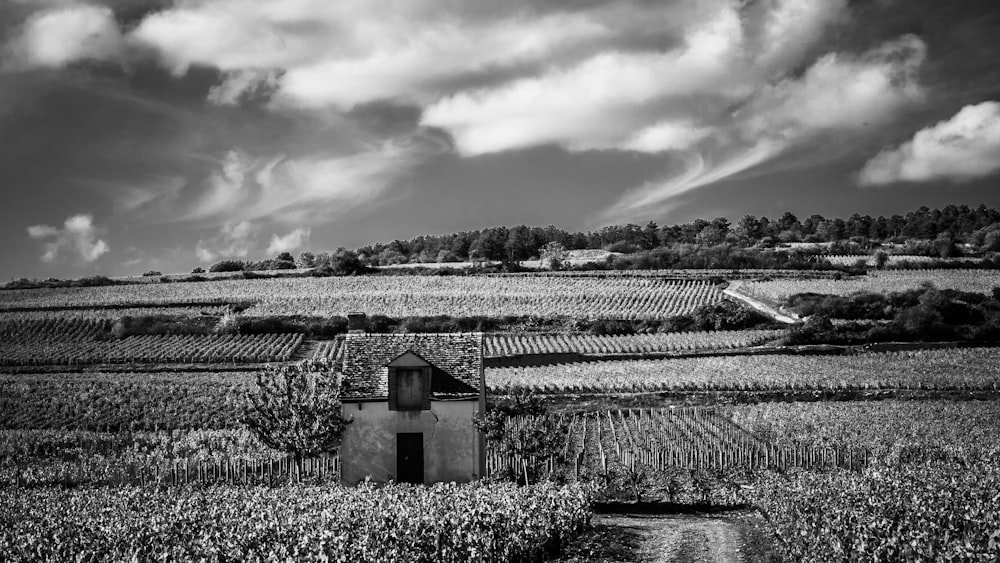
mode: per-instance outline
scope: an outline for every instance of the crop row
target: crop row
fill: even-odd
[[[252,315],[345,315],[353,310],[396,317],[447,314],[455,316],[504,316],[508,315],[565,316],[584,318],[660,318],[689,313],[699,306],[720,301],[723,294],[709,281],[695,280],[681,281],[642,277],[595,278],[591,277],[515,276],[361,276],[329,278],[291,278],[244,280],[225,280],[209,283],[183,283],[52,289],[11,290],[0,293],[0,308],[49,307],[76,305],[182,304],[195,300],[199,302],[250,301],[258,304],[246,312]]]
[[[776,476],[758,486],[752,501],[767,517],[775,538],[774,543],[784,560],[811,563],[870,561],[947,561],[994,562],[1000,560],[1000,467],[996,462],[959,462],[937,461],[872,468],[864,473],[839,471],[815,473],[795,473],[788,477]]]
[[[487,369],[487,385],[492,393],[506,393],[517,390],[532,390],[551,393],[572,392],[646,392],[680,390],[761,390],[784,389],[830,390],[888,389],[961,389],[992,390],[1000,388],[1000,348],[959,348],[955,349],[873,353],[864,353],[846,356],[820,355],[776,355],[716,356],[654,360],[634,360],[564,364],[540,367],[507,367]]]
[[[99,321],[108,320],[113,321],[125,316],[137,317],[158,315],[188,317],[207,316],[222,316],[231,309],[226,305],[208,305],[210,306],[144,307],[59,309],[11,311],[0,312],[0,324],[4,323],[22,321],[51,321],[56,320]]]
[[[378,562],[387,561],[513,561],[539,558],[551,547],[569,539],[589,522],[588,497],[581,488],[548,485],[520,488],[509,485],[466,485],[442,484],[429,487],[396,486],[347,488],[310,486],[177,488],[166,491],[149,488],[56,489],[0,490],[0,559],[11,562],[45,560],[231,560]]]
[[[210,429],[237,428],[244,405],[246,392],[254,386],[255,376],[251,373],[88,373],[0,375],[0,429],[68,429],[102,431],[149,431],[183,429]]]
[[[808,444],[841,446],[850,445],[867,448],[880,458],[897,457],[914,448],[933,447],[966,451],[1000,451],[996,436],[1000,435],[1000,401],[907,401],[885,400],[868,402],[822,402],[786,403],[782,402],[720,407],[719,411],[760,439],[782,445]]]
[[[342,360],[344,352],[344,339],[340,337],[330,340],[319,341],[312,356],[312,360],[332,362],[336,363]]]
[[[617,336],[555,333],[551,334],[496,334],[487,336],[484,343],[486,357],[503,357],[516,355],[569,353],[590,354],[641,354],[745,348],[780,338],[785,332],[780,330],[746,330],[742,331],[722,331],[625,335]]]
[[[888,270],[871,272],[867,275],[839,280],[828,279],[808,280],[782,279],[778,280],[737,282],[730,288],[743,294],[775,304],[784,303],[789,296],[801,293],[813,293],[837,295],[846,295],[857,292],[888,293],[920,288],[924,283],[931,283],[939,289],[954,289],[963,291],[990,294],[995,287],[1000,287],[1000,275],[991,270]]]
[[[142,335],[116,339],[38,339],[35,335],[25,334],[5,341],[0,349],[0,365],[11,366],[40,365],[72,365],[130,363],[164,363],[255,362],[288,361],[302,342],[303,336],[298,334],[234,335]]]

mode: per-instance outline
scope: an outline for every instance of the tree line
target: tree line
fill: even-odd
[[[571,232],[557,227],[501,226],[441,235],[424,235],[405,240],[396,240],[363,246],[352,251],[341,249],[333,253],[302,253],[298,263],[308,267],[319,266],[348,251],[368,267],[410,263],[440,263],[483,260],[500,261],[522,261],[539,257],[539,248],[556,241],[568,250],[599,249],[630,254],[661,249],[677,250],[684,245],[697,245],[701,247],[728,246],[734,248],[771,247],[791,242],[838,243],[826,251],[831,254],[870,250],[875,246],[890,243],[907,246],[908,253],[944,257],[961,255],[958,245],[969,245],[977,251],[1000,251],[1000,211],[985,206],[949,205],[941,209],[920,208],[903,215],[873,217],[856,213],[847,218],[827,218],[816,213],[802,220],[790,212],[786,212],[776,219],[746,215],[733,224],[723,216],[712,220],[698,219],[689,223],[661,226],[651,221],[642,226],[636,224],[612,225],[591,232]]]

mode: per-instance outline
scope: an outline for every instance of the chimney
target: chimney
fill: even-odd
[[[366,314],[362,312],[352,312],[348,314],[348,334],[365,334]]]

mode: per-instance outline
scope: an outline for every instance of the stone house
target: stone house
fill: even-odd
[[[483,337],[481,333],[420,334],[367,334],[355,328],[345,338],[342,368],[342,399],[344,417],[353,421],[344,432],[340,450],[342,483],[353,486],[366,478],[376,482],[434,483],[439,482],[469,482],[485,475],[485,436],[474,427],[473,418],[486,409],[485,379],[483,368]],[[352,316],[352,326],[359,321],[358,316]]]

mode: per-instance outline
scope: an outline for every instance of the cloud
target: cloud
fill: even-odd
[[[716,123],[703,144],[684,154],[684,165],[679,173],[644,185],[630,191],[605,212],[605,220],[621,220],[642,212],[657,211],[654,206],[680,194],[730,178],[773,159],[798,143],[803,143],[824,135],[863,135],[865,131],[889,123],[904,109],[922,100],[924,92],[918,81],[918,71],[926,55],[926,46],[918,37],[906,35],[858,55],[833,53],[822,56],[797,78],[790,77],[760,88],[748,101]]]
[[[393,139],[364,147],[358,152],[342,154],[310,153],[258,157],[241,150],[231,150],[210,177],[203,192],[186,213],[177,217],[183,220],[225,221],[267,219],[287,223],[299,223],[339,216],[378,197],[396,180],[433,153],[442,150],[440,145],[422,137]]]
[[[274,71],[250,70],[228,71],[222,83],[214,86],[210,89],[207,98],[209,102],[220,105],[236,105],[244,101],[258,97],[268,97],[278,87],[278,73]]]
[[[256,246],[256,236],[259,230],[258,226],[249,221],[227,222],[220,229],[217,235],[208,239],[201,239],[197,242],[195,250],[196,257],[203,262],[210,262],[220,259],[246,258]]]
[[[310,228],[304,228],[300,227],[282,236],[276,234],[272,236],[270,243],[266,252],[269,255],[275,255],[280,253],[293,251],[301,247],[308,242],[311,232]]]
[[[709,127],[698,127],[684,120],[672,122],[667,121],[642,129],[621,145],[621,149],[650,153],[687,149],[711,134],[713,129]]]
[[[110,7],[84,4],[51,9],[33,14],[24,22],[19,34],[9,46],[8,50],[17,64],[29,67],[40,67],[59,68],[82,60],[113,60],[121,56],[126,44]]]
[[[555,69],[543,75],[520,79],[504,85],[457,93],[427,107],[421,120],[424,125],[444,128],[452,134],[459,152],[469,156],[555,143],[572,150],[611,148],[627,143],[648,120],[648,113],[666,99],[686,97],[701,93],[726,92],[737,86],[731,71],[739,62],[744,38],[738,10],[727,4],[709,20],[689,30],[683,48],[664,52],[603,52],[568,68]]]
[[[924,182],[941,179],[961,182],[992,175],[1000,170],[1000,103],[992,100],[974,105],[965,106],[951,118],[917,131],[912,139],[895,148],[886,148],[866,163],[859,173],[858,183],[863,186],[875,186],[898,182]]]
[[[604,25],[578,13],[536,14],[526,6],[513,6],[509,13],[475,2],[466,6],[423,0],[402,3],[392,0],[348,0],[334,3],[323,0],[298,0],[290,2],[263,2],[256,0],[220,0],[185,4],[147,16],[130,35],[134,41],[154,50],[169,69],[181,75],[192,65],[208,66],[232,73],[226,77],[226,90],[235,92],[247,76],[239,73],[281,71],[275,94],[282,105],[313,108],[336,106],[344,111],[359,103],[389,99],[423,99],[436,94],[453,77],[538,60],[558,50],[592,41],[611,32]]]
[[[109,251],[109,245],[103,240],[98,238],[98,229],[94,226],[92,214],[78,214],[67,218],[62,228],[45,225],[35,225],[27,228],[28,235],[31,239],[44,241],[44,252],[41,257],[42,262],[51,263],[65,253],[76,253],[86,263],[94,262],[101,256]]]

